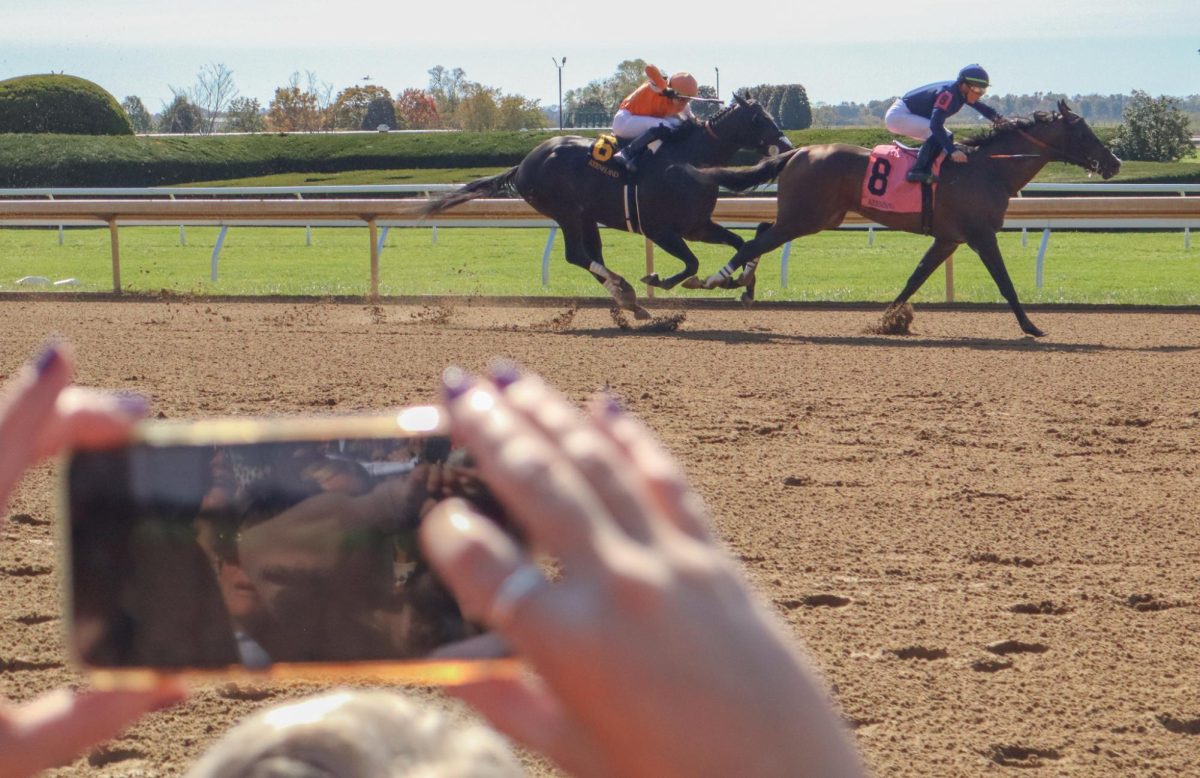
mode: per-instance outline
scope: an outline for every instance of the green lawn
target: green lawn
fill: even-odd
[[[259,295],[263,294],[362,295],[369,287],[369,249],[367,228],[313,228],[313,245],[307,246],[304,228],[231,227],[220,255],[218,282],[209,281],[211,256],[219,228],[187,227],[185,247],[180,245],[178,227],[121,228],[122,287],[133,292],[173,291],[201,294]],[[1001,233],[1001,247],[1018,291],[1024,301],[1156,305],[1200,305],[1200,244],[1185,250],[1183,231],[1164,233],[1055,232],[1050,239],[1042,290],[1035,287],[1035,261],[1041,233],[1031,232],[1024,247],[1019,232]],[[529,228],[442,228],[434,242],[431,228],[392,229],[381,257],[381,293],[387,295],[558,295],[603,296],[603,289],[586,273],[564,262],[561,236],[555,239],[548,287],[541,285],[541,258],[548,231]],[[781,286],[779,250],[766,257],[760,267],[758,297],[762,300],[885,301],[895,296],[928,245],[928,238],[880,230],[870,247],[864,231],[826,232],[797,241],[791,253],[787,288]],[[67,229],[62,247],[55,228],[0,229],[0,291],[46,289],[14,283],[23,276],[79,280],[79,286],[52,287],[77,291],[111,291],[112,279],[107,229]],[[1000,302],[996,288],[975,255],[964,247],[955,259],[956,300],[967,302]],[[633,281],[645,273],[642,238],[608,230],[602,232],[608,264]],[[703,275],[715,271],[733,253],[728,248],[695,244]],[[916,300],[943,300],[944,276],[939,270]],[[661,250],[656,252],[656,269],[665,276],[681,265]],[[659,296],[730,296],[734,293],[677,290]]]

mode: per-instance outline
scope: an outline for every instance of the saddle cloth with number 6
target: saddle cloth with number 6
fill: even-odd
[[[906,181],[906,174],[915,164],[918,150],[894,143],[875,146],[872,150],[861,190],[861,205],[866,208],[899,213],[920,213],[922,209],[921,184]],[[940,155],[934,166],[935,175],[940,170],[942,159]]]

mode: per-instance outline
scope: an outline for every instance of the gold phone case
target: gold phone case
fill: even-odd
[[[384,415],[307,418],[219,418],[188,422],[142,422],[128,446],[106,452],[73,452],[63,465],[60,536],[66,585],[68,640],[74,659],[98,688],[145,688],[171,676],[193,682],[379,682],[450,685],[517,673],[519,668],[497,637],[466,621],[420,557],[416,531],[424,511],[451,493],[486,502],[489,497],[463,452],[450,448],[444,414],[436,406],[415,406]]]

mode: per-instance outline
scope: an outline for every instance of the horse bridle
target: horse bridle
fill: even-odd
[[[712,140],[721,141],[721,137],[713,129],[711,120],[705,120],[702,126]],[[771,144],[768,148],[768,156],[776,156],[780,153],[785,150],[777,144]],[[786,136],[781,135],[781,138],[787,142]],[[769,152],[770,149],[775,149],[774,153]]]
[[[1052,155],[1058,156],[1065,161],[1078,166],[1090,172],[1100,173],[1100,161],[1098,160],[1067,153],[1063,150],[1057,149],[1027,133],[1024,129],[1016,128],[1016,133],[1039,149],[1047,151]],[[1064,116],[1064,121],[1068,121]]]

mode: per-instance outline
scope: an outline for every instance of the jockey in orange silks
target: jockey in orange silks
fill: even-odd
[[[622,101],[613,121],[613,133],[620,139],[635,139],[613,157],[613,161],[625,167],[628,172],[635,173],[637,169],[637,158],[648,146],[654,151],[682,125],[693,118],[689,102],[698,95],[698,83],[690,73],[678,72],[668,78],[655,66],[649,65],[644,69],[648,80]]]

